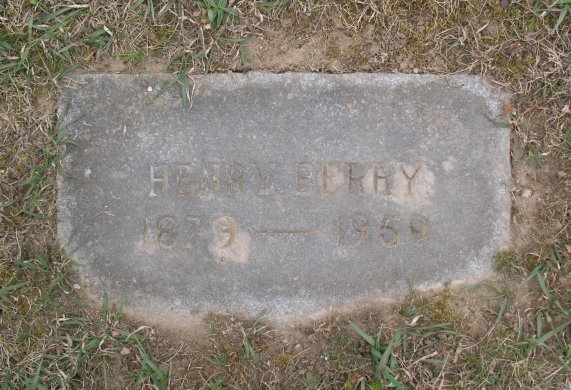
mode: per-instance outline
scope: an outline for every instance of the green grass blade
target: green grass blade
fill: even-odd
[[[530,338],[528,342],[530,344],[527,349],[526,353],[528,357],[533,350],[539,346],[546,347],[545,342],[554,336],[561,332],[566,328],[571,325],[571,319],[561,324],[557,327],[546,333],[542,337],[536,338]]]
[[[402,332],[401,327],[399,327],[392,338],[391,339],[380,360],[378,368],[381,372],[387,369],[387,364],[388,360],[391,355],[394,348],[400,341]]]
[[[369,335],[353,322],[349,321],[350,326],[369,344],[372,346],[374,346],[377,344],[376,343],[372,336]]]
[[[167,374],[161,369],[153,358],[146,352],[141,343],[137,340],[139,352],[142,360],[142,370],[144,374],[148,376],[156,387],[160,390],[166,390],[168,382],[167,379]]]
[[[27,285],[29,283],[27,282],[21,282],[12,285],[0,288],[0,297],[1,297],[8,292],[16,290]]]
[[[506,309],[508,302],[508,298],[506,297],[504,297],[501,302],[499,311],[496,319],[496,323],[499,323]]]
[[[390,373],[387,371],[386,370],[383,374],[383,375],[395,388],[399,390],[403,390],[405,389],[403,385]]]

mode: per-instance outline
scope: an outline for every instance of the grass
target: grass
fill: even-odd
[[[0,308],[2,312],[2,323],[14,325],[3,330],[2,335],[0,370],[2,377],[0,388],[5,389],[87,388],[97,387],[96,383],[110,383],[110,357],[118,353],[132,354],[138,351],[139,367],[136,374],[137,383],[153,383],[159,388],[166,389],[166,373],[159,368],[148,351],[148,332],[130,332],[122,329],[120,313],[113,313],[104,302],[101,314],[87,316],[74,286],[70,284],[69,267],[61,264],[62,259],[56,253],[36,254],[34,258],[18,263],[27,276],[28,283],[10,284],[2,289]],[[34,285],[44,285],[44,291],[36,293]]]
[[[568,388],[571,375],[571,250],[570,227],[571,134],[570,1],[494,1],[378,0],[300,1],[206,0],[197,1],[149,0],[63,3],[51,0],[0,1],[0,284],[0,389],[105,389],[128,388],[276,389],[493,388]],[[513,94],[511,103],[503,108],[512,134],[514,249],[496,256],[497,278],[458,290],[447,289],[429,297],[414,292],[401,304],[327,318],[283,332],[263,323],[263,316],[253,319],[212,315],[205,320],[205,336],[194,340],[129,322],[118,309],[104,304],[97,313],[88,308],[70,260],[61,254],[55,241],[55,177],[66,141],[55,111],[59,86],[72,71],[165,71],[173,73],[173,82],[181,87],[187,108],[192,106],[191,78],[194,74],[251,69],[350,72],[354,71],[440,73],[465,72],[484,75]]]
[[[228,0],[195,0],[196,4],[198,4],[201,8],[206,10],[208,20],[210,28],[215,29],[222,27],[227,22],[228,18],[232,19],[238,17],[238,11],[234,8],[228,6]]]
[[[392,338],[388,342],[386,346],[381,346],[381,336],[380,331],[375,338],[369,335],[355,324],[351,321],[350,324],[353,328],[371,347],[371,352],[374,364],[375,376],[378,381],[374,382],[374,386],[382,386],[382,382],[378,382],[384,380],[388,384],[395,386],[398,390],[404,388],[403,384],[398,381],[396,372],[398,367],[395,355],[393,353],[393,348],[401,342],[402,332],[402,327],[399,327]]]

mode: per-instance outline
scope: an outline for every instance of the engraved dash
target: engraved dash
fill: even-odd
[[[258,229],[252,229],[250,233],[257,234],[314,234],[319,233],[319,228],[260,228]]]

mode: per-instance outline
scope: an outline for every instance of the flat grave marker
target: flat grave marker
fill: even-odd
[[[332,308],[342,310],[407,293],[410,287],[424,288],[449,282],[476,279],[490,272],[493,255],[505,246],[509,235],[510,185],[509,130],[499,125],[503,96],[478,77],[461,75],[449,76],[362,74],[219,74],[197,77],[190,84],[187,108],[172,75],[151,74],[141,75],[90,74],[73,77],[60,104],[61,122],[76,145],[69,146],[63,163],[66,175],[59,175],[58,238],[69,256],[77,261],[85,287],[95,296],[123,300],[128,313],[181,326],[210,312],[257,314],[264,312],[273,321],[297,321]]]

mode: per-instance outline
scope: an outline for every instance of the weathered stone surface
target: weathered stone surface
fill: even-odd
[[[506,244],[509,227],[509,132],[496,123],[503,99],[478,77],[354,74],[349,75],[252,73],[211,75],[195,79],[190,109],[184,108],[177,84],[164,91],[171,75],[85,75],[74,77],[61,104],[68,135],[78,143],[70,148],[63,164],[71,178],[60,177],[59,214],[59,239],[69,255],[78,262],[82,278],[92,294],[124,300],[128,311],[181,325],[210,311],[255,315],[264,310],[272,321],[295,320],[332,308],[346,308],[407,292],[411,286],[420,288],[452,281],[478,278],[489,272],[493,255]]]

